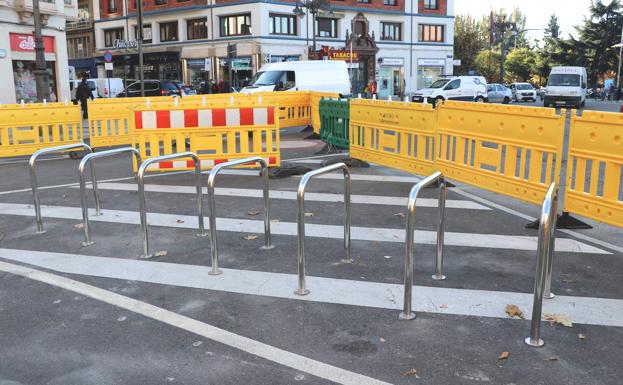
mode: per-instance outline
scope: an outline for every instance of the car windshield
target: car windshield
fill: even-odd
[[[580,75],[576,74],[551,74],[548,80],[548,86],[571,86],[576,87],[580,86]]]
[[[255,86],[267,86],[274,85],[278,82],[281,81],[285,71],[266,71],[264,72],[258,72],[253,80],[252,84]]]
[[[450,80],[446,79],[439,79],[431,84],[428,88],[435,89],[441,88],[445,86],[448,82]]]
[[[529,84],[517,84],[516,87],[516,89],[521,90],[533,90],[533,87]]]

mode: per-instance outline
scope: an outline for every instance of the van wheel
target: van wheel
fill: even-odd
[[[484,98],[480,96],[476,98],[476,102],[479,103],[484,103]]]
[[[445,99],[441,96],[439,96],[434,99],[434,102],[433,106],[435,107],[439,105],[443,104],[444,100]]]
[[[503,104],[509,104],[510,102],[510,98],[508,97],[504,97]]]

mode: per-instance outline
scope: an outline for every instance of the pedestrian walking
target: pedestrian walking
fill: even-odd
[[[87,82],[87,77],[83,76],[82,80],[76,90],[76,98],[80,101],[82,112],[83,119],[88,119],[88,115],[87,98],[93,100],[93,96],[90,88]]]

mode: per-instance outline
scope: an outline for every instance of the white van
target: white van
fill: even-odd
[[[411,98],[412,102],[423,102],[426,98],[429,103],[435,104],[448,100],[488,102],[487,84],[485,78],[481,76],[458,76],[454,77],[446,77],[438,79],[426,88],[416,91]]]
[[[76,91],[82,80],[80,79],[72,79],[74,80],[70,80],[70,97],[72,102],[77,103],[76,92]],[[87,83],[92,94],[93,98],[97,98],[98,94],[97,85],[94,79],[87,79]]]
[[[247,93],[279,91],[289,91],[304,90],[328,92],[336,92],[344,96],[351,95],[351,84],[346,62],[342,61],[336,61],[325,60],[321,61],[299,61],[272,63],[263,65],[253,78],[251,85],[243,88],[240,92]]]
[[[558,66],[560,67],[553,67],[550,73],[543,102],[545,107],[561,105],[570,105],[579,108],[585,105],[587,86],[587,70],[583,67]]]
[[[121,93],[124,89],[123,79],[119,78],[95,78],[97,85],[99,97],[104,98],[116,97],[117,94]]]

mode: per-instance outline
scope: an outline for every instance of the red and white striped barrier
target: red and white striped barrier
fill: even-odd
[[[135,129],[167,129],[190,128],[197,127],[201,128],[208,127],[230,127],[260,125],[274,125],[274,107],[260,107],[256,108],[222,108],[200,109],[167,110],[155,111],[135,111]]]
[[[147,171],[171,170],[176,169],[191,169],[195,167],[194,161],[190,160],[175,160],[173,161],[165,161],[154,163],[148,166]],[[207,168],[212,168],[219,164],[224,163],[238,159],[239,158],[232,158],[228,159],[211,159],[205,160],[203,158],[200,162],[202,169]],[[278,164],[276,156],[271,156],[263,159],[268,162],[269,166],[273,166]],[[251,163],[249,164],[255,167],[255,164]]]

